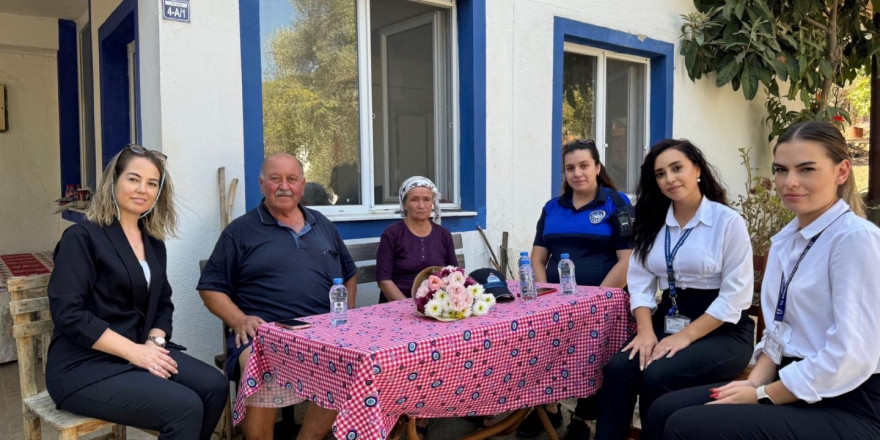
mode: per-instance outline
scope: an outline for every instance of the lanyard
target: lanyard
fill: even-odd
[[[667,270],[667,278],[669,286],[669,294],[672,304],[668,312],[669,317],[670,316],[674,315],[677,310],[675,279],[674,277],[673,262],[675,256],[693,229],[693,228],[684,229],[675,246],[670,252],[671,239],[668,226],[667,225],[665,235],[665,255]]]
[[[774,322],[782,322],[785,314],[787,295],[788,288],[800,264],[808,252],[823,232],[841,217],[850,211],[847,210],[810,239],[805,248],[800,255],[787,279],[785,278],[784,271],[782,271],[781,275],[779,291],[776,310],[775,309]]]

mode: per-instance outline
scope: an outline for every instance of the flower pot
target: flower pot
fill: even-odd
[[[765,268],[766,267],[767,259],[766,255],[753,255],[754,283],[754,292],[760,294],[762,286],[762,282]]]
[[[859,139],[864,137],[864,129],[861,127],[852,126],[850,129],[850,137],[853,138],[859,138]]]

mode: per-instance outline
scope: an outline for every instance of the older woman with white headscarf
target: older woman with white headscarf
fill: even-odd
[[[399,190],[400,203],[403,220],[391,225],[383,232],[377,253],[376,274],[377,283],[381,291],[380,302],[385,302],[409,298],[416,275],[423,269],[430,266],[444,266],[457,264],[451,232],[440,225],[440,193],[431,180],[421,176],[413,176],[403,182]]]

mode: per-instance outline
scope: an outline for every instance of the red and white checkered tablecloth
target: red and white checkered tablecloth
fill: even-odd
[[[330,328],[328,314],[303,318],[314,325],[306,329],[289,331],[267,323],[259,327],[232,415],[236,424],[245,416],[245,407],[282,407],[307,399],[339,412],[333,430],[337,439],[385,439],[401,413],[426,418],[488,415],[596,393],[602,382],[602,367],[634,331],[627,294],[620,289],[581,286],[574,295],[548,294],[530,302],[497,303],[487,315],[454,322],[440,322],[417,315],[412,301],[398,301],[348,311],[348,324]],[[511,291],[519,290],[517,284],[510,282]]]

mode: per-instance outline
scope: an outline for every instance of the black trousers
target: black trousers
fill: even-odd
[[[754,324],[744,311],[738,324],[726,323],[670,358],[661,358],[651,363],[644,371],[640,370],[638,354],[630,361],[630,351],[614,354],[603,370],[603,384],[598,394],[597,424],[595,439],[600,440],[622,440],[627,438],[636,402],[638,396],[642,421],[650,413],[652,405],[657,398],[669,392],[686,388],[729,380],[740,374],[749,362],[753,349]],[[693,320],[701,316],[717,296],[717,290],[712,291],[690,289],[678,291],[679,312]],[[653,327],[659,340],[667,336],[663,331],[666,312],[671,304],[666,291],[653,319]],[[643,440],[651,439],[643,433]]]
[[[61,402],[60,407],[74,413],[128,426],[160,431],[159,440],[178,440],[209,439],[220,418],[227,399],[229,382],[220,371],[177,350],[170,349],[170,355],[178,364],[178,373],[169,379],[163,379],[141,369],[134,370],[113,376],[88,386],[70,395]]]
[[[855,390],[837,397],[825,399],[812,404],[801,401],[783,405],[738,404],[718,405],[703,405],[710,400],[708,389],[725,383],[686,389],[664,395],[655,402],[647,421],[643,420],[644,433],[651,432],[651,439],[750,440],[821,440],[880,439],[880,374],[875,374]]]

